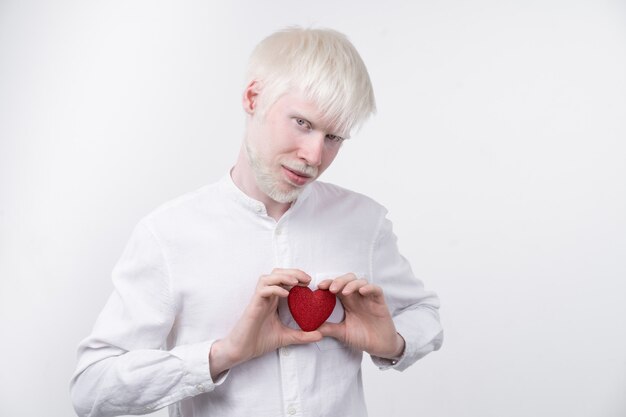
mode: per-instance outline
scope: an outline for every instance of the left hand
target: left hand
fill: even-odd
[[[364,279],[359,279],[351,273],[338,277],[333,280],[324,280],[318,284],[318,288],[328,290],[337,296],[343,305],[345,313],[345,320],[338,324],[326,322],[318,329],[323,335],[333,337],[351,348],[361,350],[375,356],[392,359],[400,357],[404,351],[405,343],[404,339],[397,333],[384,297],[382,288],[370,283]]]

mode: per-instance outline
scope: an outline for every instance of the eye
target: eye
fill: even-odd
[[[310,123],[304,119],[300,118],[295,118],[296,123],[300,126],[307,129],[310,129],[311,127]]]
[[[336,143],[340,143],[345,139],[341,137],[336,135],[331,134],[327,134],[326,137],[329,141]]]

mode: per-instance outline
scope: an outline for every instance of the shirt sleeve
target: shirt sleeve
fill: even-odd
[[[78,365],[69,386],[75,410],[79,416],[99,417],[129,414],[144,414],[191,396],[212,390],[226,378],[225,374],[216,381],[211,380],[208,356],[213,341],[178,346],[168,351],[163,349],[175,319],[175,309],[170,290],[169,272],[166,259],[157,239],[145,219],[137,225],[123,254],[113,271],[114,290],[98,318],[90,336],[81,342],[78,348]]]
[[[393,368],[402,371],[429,353],[440,348],[443,341],[443,331],[440,321],[438,311],[440,304],[438,296],[434,292],[425,290],[423,282],[415,277],[408,262],[400,253],[397,246],[397,239],[392,229],[392,223],[385,217],[386,211],[381,217],[378,234],[373,244],[371,259],[371,281],[382,288],[397,331],[405,339],[405,349],[403,355],[396,360],[385,359],[372,356],[373,362],[381,369]]]

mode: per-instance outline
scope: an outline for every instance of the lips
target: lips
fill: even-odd
[[[282,167],[287,178],[292,184],[299,186],[305,185],[312,177],[308,175],[288,168],[284,166]]]

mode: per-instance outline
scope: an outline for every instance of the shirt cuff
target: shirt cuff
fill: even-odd
[[[371,355],[371,359],[372,361],[379,369],[384,370],[391,368],[397,365],[397,363],[403,358],[397,359],[391,359],[383,358]]]
[[[398,364],[405,357],[407,349],[407,343],[405,338],[399,333],[398,333],[403,339],[405,343],[405,346],[401,356],[397,358],[385,358],[372,355],[370,356],[372,361],[379,369],[383,370],[391,368]]]
[[[226,380],[230,370],[224,372],[219,375],[215,381],[212,378],[210,373],[209,354],[211,347],[215,340],[179,346],[171,350],[172,354],[180,358],[183,362],[185,372],[184,381],[186,388],[189,390],[188,395],[197,395],[206,392],[212,391]]]
[[[403,314],[394,317],[394,323],[397,331],[405,340],[405,349],[402,356],[396,360],[374,357],[372,355],[372,360],[381,370],[392,368],[399,371],[402,371],[424,356],[431,352],[439,349],[443,340],[443,333],[437,312],[425,308],[423,309],[410,310]]]

